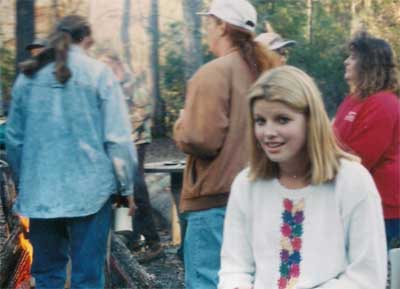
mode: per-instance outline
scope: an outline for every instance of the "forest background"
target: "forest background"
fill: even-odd
[[[154,137],[170,136],[172,127],[184,103],[186,81],[190,78],[199,66],[212,59],[202,36],[202,19],[195,12],[206,10],[210,0],[15,0],[0,0],[0,115],[6,115],[10,100],[10,92],[17,73],[17,63],[29,57],[24,47],[36,38],[45,38],[57,20],[66,15],[76,13],[87,17],[92,25],[96,44],[90,53],[96,57],[96,51],[106,48],[116,51],[134,76],[136,85],[144,85],[154,103],[153,132]],[[322,92],[328,113],[333,117],[338,105],[346,94],[348,88],[343,78],[344,72],[343,60],[347,57],[347,42],[356,31],[365,30],[376,36],[389,40],[398,57],[400,53],[400,0],[250,0],[257,7],[258,17],[257,33],[264,32],[266,20],[280,34],[285,38],[296,40],[298,45],[290,49],[289,64],[302,68],[314,78]]]

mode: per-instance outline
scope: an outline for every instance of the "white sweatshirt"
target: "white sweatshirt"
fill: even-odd
[[[387,256],[383,216],[380,197],[369,172],[359,163],[343,160],[335,181],[316,186],[311,185],[301,189],[290,190],[282,186],[277,179],[248,181],[248,169],[241,172],[233,183],[225,220],[220,273],[219,289],[249,288],[264,289],[384,289],[386,284]]]

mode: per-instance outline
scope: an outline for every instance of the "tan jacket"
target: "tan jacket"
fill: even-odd
[[[193,211],[225,206],[233,179],[245,167],[247,160],[247,139],[246,134],[247,127],[248,107],[246,94],[254,80],[246,64],[237,50],[210,62],[199,69],[188,83],[184,112],[174,125],[174,138],[179,148],[188,155],[184,175],[180,206],[181,211]]]

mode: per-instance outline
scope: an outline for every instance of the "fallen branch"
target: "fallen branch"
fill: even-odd
[[[119,286],[123,286],[123,288],[140,289],[152,289],[154,286],[154,276],[147,273],[146,271],[137,261],[125,244],[117,234],[112,234],[111,239],[111,252],[110,261],[111,279],[111,283],[113,288],[122,288]]]

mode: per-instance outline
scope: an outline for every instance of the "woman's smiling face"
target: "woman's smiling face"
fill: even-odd
[[[253,106],[254,128],[255,135],[257,140],[269,159],[274,162],[278,163],[281,168],[283,166],[288,167],[299,165],[308,160],[307,147],[307,119],[305,115],[280,102],[261,99],[255,101]]]

